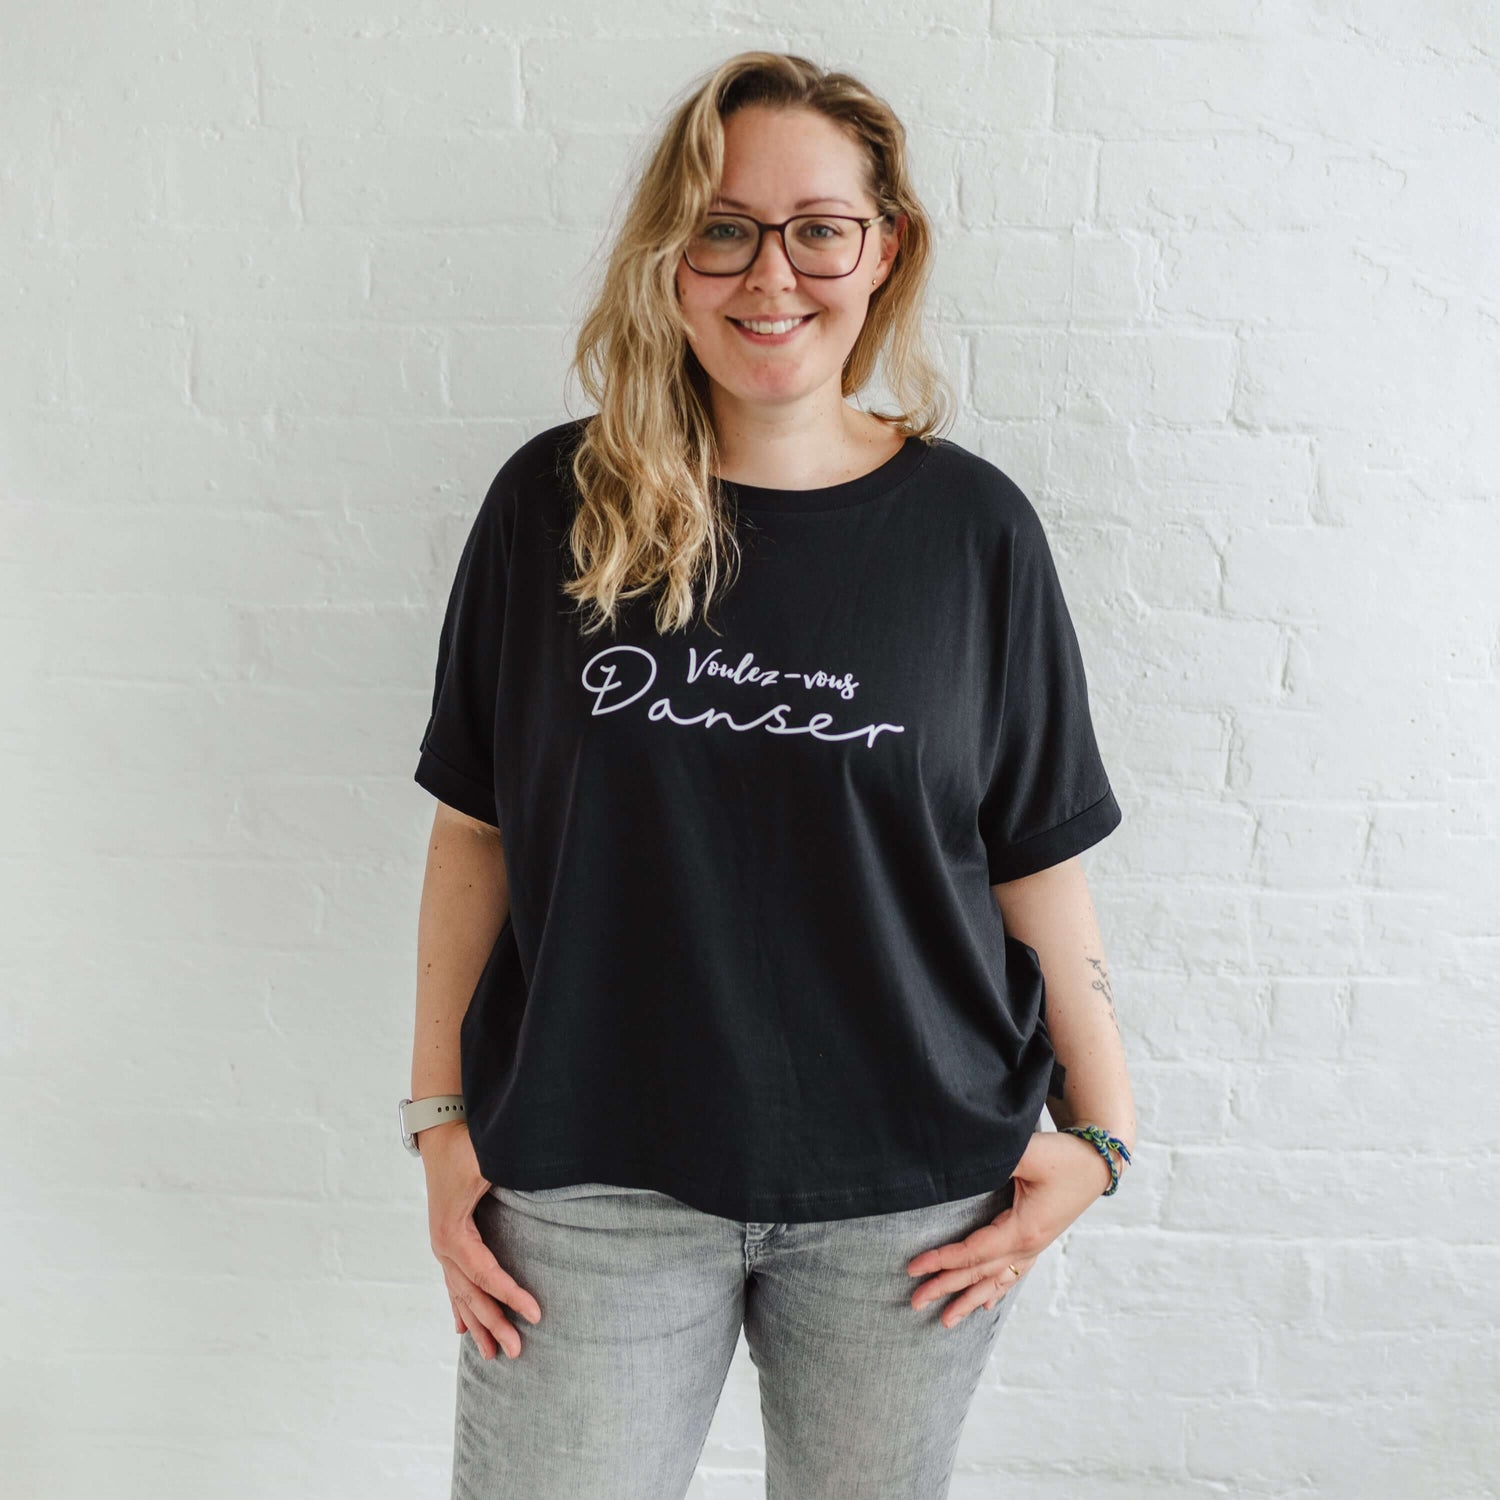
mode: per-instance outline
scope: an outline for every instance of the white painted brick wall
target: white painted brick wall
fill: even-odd
[[[395,1144],[392,1105],[408,1079],[417,901],[430,800],[411,780],[443,601],[466,525],[498,463],[527,435],[582,409],[560,376],[589,269],[643,138],[690,77],[742,46],[779,45],[860,70],[901,109],[942,244],[933,322],[965,401],[957,437],[1008,468],[1043,510],[1074,605],[1125,826],[1089,858],[1142,1112],[1137,1169],[1038,1264],[1039,1287],[998,1347],[960,1448],[954,1500],[1496,1495],[1500,1197],[1490,1100],[1498,1050],[1499,458],[1500,14],[1487,0],[1200,0],[922,4],[804,7],[410,4],[133,2],[5,9],[0,66],[5,547],[0,562],[5,1150],[0,1473],[17,1499],[446,1495],[456,1342],[426,1231],[420,1172]],[[694,1486],[694,1500],[760,1495],[755,1377],[742,1346]]]

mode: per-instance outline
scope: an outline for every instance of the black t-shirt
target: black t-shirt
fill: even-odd
[[[566,540],[577,498],[568,463],[586,417],[540,432],[505,462],[483,500],[460,559],[440,636],[434,699],[414,779],[442,801],[501,830],[510,908],[461,1025],[462,1087],[479,1169],[492,1183],[526,1190],[595,1180],[662,1191],[706,1212],[741,1221],[795,1222],[915,1209],[1005,1186],[1039,1121],[1054,1060],[1036,951],[1008,934],[990,885],[1041,871],[1097,843],[1122,821],[1091,727],[1083,662],[1042,526],[1029,500],[1000,469],[949,440],[911,440],[871,474],[803,492],[727,485],[743,556],[735,583],[687,632],[657,636],[649,599],[630,600],[620,629],[585,636],[561,585],[572,567]]]

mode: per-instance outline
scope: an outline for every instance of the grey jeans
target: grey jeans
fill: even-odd
[[[502,1266],[536,1297],[544,1315],[536,1326],[507,1311],[523,1340],[520,1358],[484,1360],[470,1335],[462,1336],[458,1363],[452,1500],[681,1500],[691,1485],[742,1329],[758,1376],[765,1448],[767,1500],[944,1500],[962,1428],[997,1333],[1025,1288],[1025,1280],[987,1312],[982,1305],[949,1330],[939,1320],[958,1292],[913,1309],[909,1298],[929,1277],[908,1277],[905,1264],[921,1252],[962,1238],[1012,1205],[1013,1183],[1002,1188],[928,1208],[820,1222],[747,1223],[707,1214],[661,1192],[591,1183],[529,1192],[495,1186],[475,1207],[475,1226]]]

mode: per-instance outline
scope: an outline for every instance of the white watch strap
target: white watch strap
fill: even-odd
[[[399,1102],[398,1111],[403,1142],[410,1153],[421,1155],[415,1139],[419,1132],[434,1125],[467,1119],[463,1095],[436,1095],[416,1100],[406,1099]]]

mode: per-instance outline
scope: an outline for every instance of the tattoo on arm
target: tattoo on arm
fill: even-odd
[[[1102,960],[1086,956],[1088,962],[1096,972],[1096,977],[1092,982],[1091,987],[1103,995],[1112,1021],[1118,1032],[1118,1023],[1113,1004],[1110,980]]]

